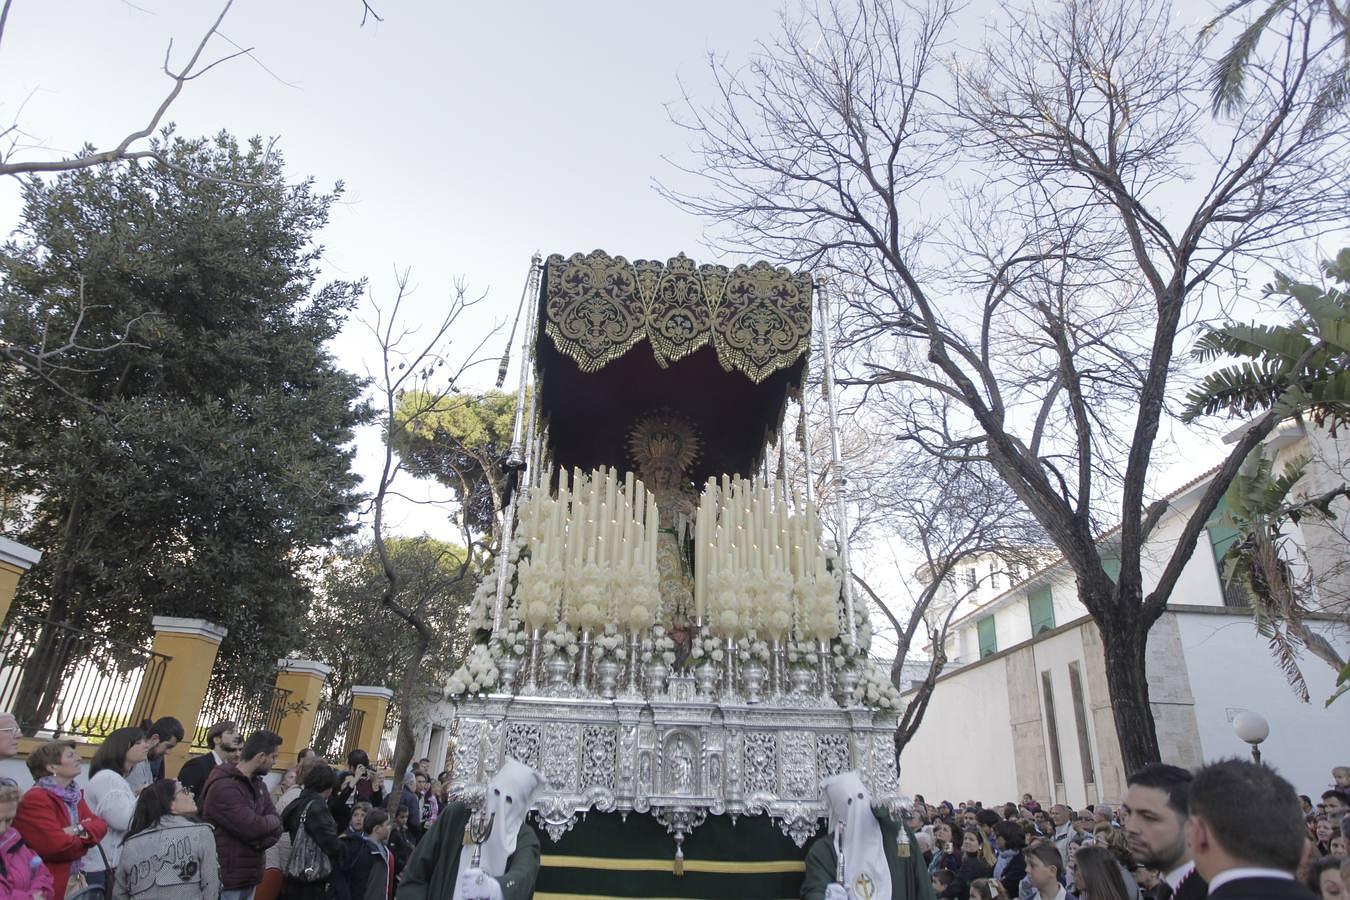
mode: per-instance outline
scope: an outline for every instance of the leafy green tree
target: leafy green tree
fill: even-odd
[[[1350,293],[1350,247],[1322,266],[1330,286],[1299,282],[1282,273],[1266,289],[1267,296],[1293,302],[1301,312],[1291,323],[1272,325],[1231,323],[1208,331],[1198,343],[1194,354],[1205,363],[1225,358],[1238,359],[1208,375],[1188,394],[1183,419],[1188,422],[1205,415],[1249,416],[1258,413],[1284,419],[1302,415],[1334,434],[1350,421]],[[1224,579],[1246,587],[1257,625],[1300,698],[1308,700],[1308,690],[1298,662],[1304,648],[1343,674],[1348,662],[1307,620],[1313,583],[1335,578],[1339,573],[1319,573],[1309,568],[1302,578],[1289,563],[1299,554],[1284,529],[1309,520],[1329,524],[1337,519],[1333,502],[1350,494],[1350,486],[1343,483],[1314,496],[1304,496],[1295,489],[1302,482],[1309,460],[1300,457],[1278,471],[1258,447],[1248,456],[1225,494],[1231,522],[1239,536],[1224,557]],[[1332,608],[1318,611],[1342,614],[1350,623],[1350,611]]]
[[[0,254],[0,344],[41,349],[49,335],[78,335],[78,340],[47,365],[0,362],[0,495],[24,500],[5,507],[5,529],[45,554],[21,586],[21,609],[135,642],[147,639],[153,614],[202,617],[229,628],[219,664],[236,679],[270,681],[275,659],[290,646],[311,592],[302,572],[315,550],[350,532],[358,482],[351,469],[353,429],[370,418],[359,379],[338,367],[327,347],[364,288],[360,282],[319,283],[317,235],[340,191],[317,193],[311,180],[288,185],[278,156],[255,139],[244,146],[225,134],[207,141],[164,136],[155,146],[174,166],[150,162],[88,168],[25,184],[22,224]],[[36,680],[71,663],[39,647],[32,670]],[[39,713],[51,696],[25,696]]]
[[[395,687],[412,661],[416,641],[405,620],[394,613],[384,601],[387,582],[382,562],[370,541],[348,541],[324,559],[316,597],[302,625],[300,655],[327,661],[333,668],[321,708],[331,709],[329,733],[316,736],[316,747],[323,748],[350,710],[351,686],[361,684]],[[475,587],[477,572],[467,559],[464,548],[424,536],[385,539],[387,552],[398,573],[395,601],[425,622],[435,635],[422,660],[417,660],[423,680],[429,684],[443,680],[462,653],[465,641],[464,618]],[[396,710],[401,698],[395,697],[391,708]]]
[[[432,477],[450,489],[459,505],[462,525],[491,542],[497,531],[497,518],[501,508],[505,479],[499,464],[510,448],[515,404],[513,394],[493,390],[480,395],[454,394],[433,396],[423,391],[408,391],[399,396],[391,442],[409,472],[419,477]]]

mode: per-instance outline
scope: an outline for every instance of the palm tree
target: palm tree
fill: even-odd
[[[1204,334],[1193,353],[1204,362],[1230,356],[1243,361],[1217,369],[1188,394],[1183,420],[1224,413],[1236,417],[1276,409],[1281,418],[1303,416],[1334,433],[1350,420],[1350,297],[1343,288],[1301,284],[1280,273],[1266,293],[1294,299],[1303,311],[1293,323],[1279,325],[1229,324]],[[1276,475],[1274,463],[1257,448],[1247,460],[1225,494],[1231,522],[1240,536],[1224,556],[1224,581],[1245,586],[1251,599],[1255,621],[1297,693],[1306,701],[1309,694],[1297,661],[1303,647],[1339,671],[1338,690],[1327,703],[1350,690],[1350,665],[1323,636],[1306,625],[1305,589],[1292,574],[1282,526],[1313,516],[1328,522],[1336,517],[1330,505],[1339,497],[1350,497],[1350,485],[1343,484],[1315,497],[1298,497],[1292,492],[1304,473],[1308,459],[1295,459]],[[1350,247],[1323,265],[1328,280],[1350,286]]]
[[[1320,9],[1326,16],[1331,28],[1328,45],[1338,43],[1342,46],[1340,65],[1331,72],[1315,101],[1322,114],[1313,121],[1324,121],[1326,112],[1339,106],[1350,97],[1350,0],[1342,7],[1334,0],[1272,0],[1267,7],[1247,26],[1215,65],[1211,78],[1212,112],[1216,114],[1233,114],[1244,101],[1244,82],[1249,64],[1262,37],[1282,13],[1297,16],[1316,15]],[[1257,0],[1232,0],[1202,31],[1202,37],[1212,34],[1223,22],[1242,10],[1254,4]]]

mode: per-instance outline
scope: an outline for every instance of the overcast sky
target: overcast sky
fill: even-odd
[[[389,298],[396,268],[411,267],[417,288],[411,318],[434,321],[457,276],[489,297],[483,316],[463,324],[469,339],[514,313],[532,252],[609,251],[627,256],[665,258],[681,251],[705,260],[700,223],[657,196],[652,179],[677,177],[663,155],[686,160],[686,136],[669,119],[667,106],[680,103],[682,85],[699,99],[710,99],[707,56],[712,51],[737,66],[777,29],[780,0],[692,1],[677,5],[622,2],[451,3],[375,0],[384,22],[361,24],[360,0],[237,0],[210,52],[218,56],[238,47],[253,47],[252,57],[233,60],[190,84],[169,113],[181,133],[277,136],[292,179],[313,175],[321,186],[343,179],[348,191],[322,236],[328,277],[368,277],[376,298]],[[14,0],[0,55],[0,121],[19,121],[34,159],[74,152],[85,141],[103,149],[143,125],[170,85],[159,69],[171,38],[179,65],[222,8],[217,0]],[[444,509],[406,506],[392,515],[393,531],[452,537]],[[372,344],[355,322],[334,348],[345,366],[364,373]],[[1212,464],[1213,453],[1182,454],[1156,482],[1165,492]],[[18,188],[13,180],[0,184],[0,229],[7,233],[18,220]],[[379,439],[373,429],[361,436],[360,468],[369,477],[378,471]],[[967,8],[961,34],[974,34],[983,0]]]
[[[554,3],[453,3],[382,0],[373,4],[385,21],[361,26],[360,0],[236,0],[221,33],[254,55],[229,62],[189,85],[169,113],[181,134],[277,135],[291,178],[313,175],[321,186],[343,179],[348,192],[322,235],[329,277],[369,277],[376,298],[391,294],[394,269],[411,266],[418,289],[413,317],[433,320],[457,276],[490,297],[488,315],[465,325],[474,333],[514,314],[532,253],[604,250],[629,256],[665,258],[681,251],[700,259],[700,223],[656,196],[651,179],[672,172],[661,156],[681,153],[687,142],[665,109],[687,89],[706,93],[709,51],[741,60],[777,23],[778,0],[692,1],[677,6],[612,2]],[[159,69],[170,38],[180,65],[222,7],[214,0],[14,0],[0,55],[0,119],[19,122],[34,147],[22,155],[35,158],[74,152],[86,141],[103,149],[146,122],[170,84]],[[346,366],[362,372],[371,346],[363,329],[354,325],[335,348]],[[401,530],[448,534],[441,509],[405,510],[395,523]],[[0,228],[7,233],[19,219],[17,183],[0,183]],[[373,474],[378,440],[363,435],[362,470]],[[216,56],[232,50],[226,41],[214,42]]]

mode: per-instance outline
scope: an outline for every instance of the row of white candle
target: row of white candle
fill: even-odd
[[[815,505],[795,495],[791,504],[772,490],[764,480],[724,476],[719,480],[710,477],[705,485],[695,519],[695,611],[701,622],[717,611],[713,588],[724,574],[749,573],[780,581],[785,576],[798,583],[829,579],[825,553],[820,544],[820,528]]]
[[[520,535],[528,540],[532,563],[561,571],[592,564],[609,567],[655,570],[659,521],[655,496],[629,471],[621,479],[615,469],[602,467],[589,473],[573,468],[570,480],[566,469],[558,471],[558,487],[555,495],[550,495],[542,485],[536,486],[520,511]]]

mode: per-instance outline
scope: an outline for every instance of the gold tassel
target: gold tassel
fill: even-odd
[[[682,848],[677,847],[676,853],[673,862],[673,876],[684,876],[684,857],[682,852]]]

